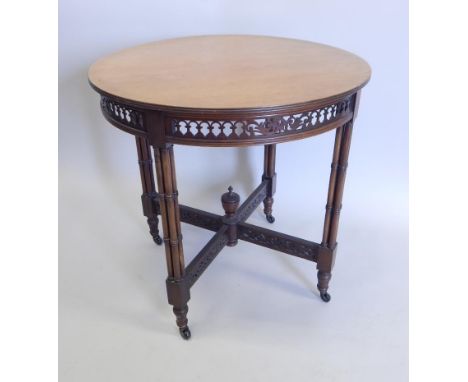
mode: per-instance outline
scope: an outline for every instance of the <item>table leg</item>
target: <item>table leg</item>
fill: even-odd
[[[138,155],[140,171],[143,193],[141,197],[142,199],[143,212],[147,219],[151,235],[156,244],[160,245],[162,244],[162,240],[159,234],[158,225],[158,212],[154,201],[157,197],[154,178],[152,154],[151,153],[150,145],[147,139],[142,137],[136,137],[136,143]]]
[[[318,287],[322,300],[326,302],[330,301],[331,297],[328,293],[328,288],[334,261],[335,251],[340,212],[342,207],[342,200],[350,147],[352,134],[353,120],[338,128],[336,132],[332,163],[330,177],[326,210],[322,242],[322,246],[332,249],[327,255],[323,254],[317,263],[318,275]]]
[[[275,192],[276,178],[275,168],[276,154],[276,143],[271,145],[264,145],[264,172],[262,177],[262,181],[266,179],[270,181],[270,184],[267,190],[267,197],[263,200],[264,207],[264,211],[266,218],[269,223],[274,223],[275,219],[272,214],[273,196]]]
[[[154,150],[156,162],[156,168],[160,201],[161,217],[163,229],[168,273],[167,285],[168,297],[168,301],[173,306],[173,310],[180,333],[184,339],[189,339],[191,335],[188,326],[187,314],[188,310],[187,302],[190,298],[189,288],[184,280],[185,267],[182,240],[180,221],[180,214],[178,202],[178,195],[175,170],[173,147],[174,146],[170,145],[165,147],[155,147]]]

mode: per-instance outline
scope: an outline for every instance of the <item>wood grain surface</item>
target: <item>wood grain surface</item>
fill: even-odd
[[[306,41],[274,37],[238,35],[220,35],[216,36],[201,36],[158,41],[124,50],[98,60],[89,68],[89,82],[99,91],[141,104],[169,107],[201,109],[237,109],[264,108],[307,103],[326,99],[334,96],[353,92],[365,85],[370,77],[371,71],[369,66],[364,60],[349,52],[329,46]]]

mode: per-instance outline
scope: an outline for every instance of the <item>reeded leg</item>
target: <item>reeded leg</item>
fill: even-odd
[[[328,288],[334,261],[337,242],[337,235],[340,213],[342,205],[342,200],[350,147],[353,121],[351,121],[336,130],[336,133],[330,178],[323,233],[322,246],[331,250],[320,254],[317,264],[318,274],[318,287],[322,300],[326,302],[330,301],[331,297],[328,292]]]
[[[162,244],[162,240],[159,234],[158,225],[158,213],[155,201],[158,196],[156,192],[153,169],[153,162],[149,143],[146,138],[140,137],[136,137],[136,143],[138,155],[140,171],[143,193],[141,197],[142,199],[143,213],[147,217],[147,221],[151,235],[156,244],[160,245]]]
[[[188,308],[187,303],[190,298],[190,293],[189,288],[184,280],[185,267],[181,233],[180,218],[173,149],[172,145],[165,147],[154,147],[156,163],[156,168],[160,201],[161,217],[163,229],[168,273],[168,278],[166,282],[168,294],[168,300],[169,304],[173,305],[173,311],[176,317],[176,322],[181,335],[185,339],[189,339],[191,335],[189,330],[187,316]]]
[[[276,156],[276,144],[271,145],[264,145],[264,172],[261,180],[270,179],[270,185],[267,191],[267,197],[263,200],[264,207],[264,211],[266,218],[269,223],[274,223],[275,219],[272,214],[273,196],[275,192],[276,184],[275,162]]]

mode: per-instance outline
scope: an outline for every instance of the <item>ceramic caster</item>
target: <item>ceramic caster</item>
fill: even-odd
[[[271,224],[275,222],[275,218],[271,215],[266,215],[266,219],[270,224],[271,222]]]
[[[325,293],[320,293],[320,296],[323,301],[328,303],[331,299],[330,293],[329,295],[326,291]]]
[[[187,327],[183,327],[185,328],[179,328],[179,330],[181,337],[185,340],[187,340],[191,338],[191,333],[189,328]]]
[[[162,245],[163,241],[162,238],[158,235],[155,237],[153,237],[154,242],[158,245]]]

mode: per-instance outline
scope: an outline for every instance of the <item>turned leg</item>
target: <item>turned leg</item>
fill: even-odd
[[[263,202],[264,206],[264,211],[266,218],[269,223],[274,223],[275,219],[272,214],[273,196],[275,192],[276,184],[275,162],[276,156],[276,144],[271,145],[264,145],[264,172],[261,180],[269,180],[269,185],[267,189],[267,195]]]
[[[143,212],[147,219],[151,235],[156,244],[160,245],[162,244],[162,240],[159,234],[158,225],[158,212],[156,202],[158,196],[156,191],[154,178],[152,157],[149,143],[146,138],[140,137],[136,137],[136,143],[138,155],[141,179],[143,192],[141,198],[142,198]]]
[[[351,140],[353,122],[352,120],[343,126],[338,128],[336,132],[332,163],[330,177],[326,209],[322,242],[322,246],[329,250],[320,254],[317,264],[318,274],[318,290],[323,301],[329,302],[331,297],[328,291],[329,282],[331,278],[331,272],[333,267],[337,241],[337,235],[340,213],[342,205],[342,200]]]
[[[173,147],[174,146],[170,145],[166,147],[155,147],[154,150],[156,162],[156,168],[160,201],[160,206],[168,272],[167,285],[168,298],[169,304],[173,305],[173,311],[176,317],[176,322],[181,335],[185,339],[189,339],[191,335],[188,325],[187,315],[188,309],[187,303],[190,298],[189,288],[185,282],[184,277],[185,269],[180,220],[180,214],[178,202],[178,195],[175,170]]]

